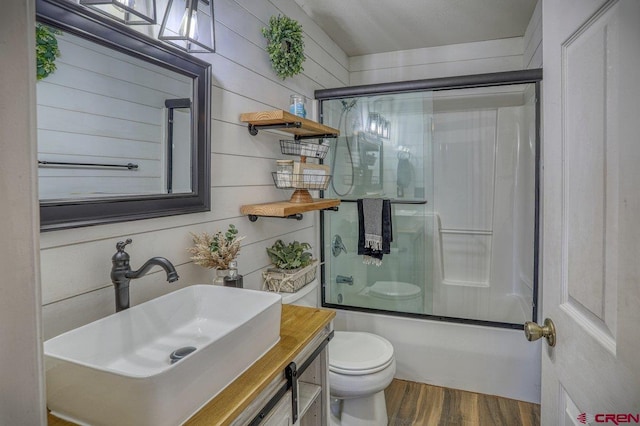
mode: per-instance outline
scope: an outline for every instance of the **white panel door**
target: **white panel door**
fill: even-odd
[[[543,53],[544,57],[543,106],[543,232],[542,236],[543,316],[554,320],[557,333],[557,345],[553,348],[543,344],[542,363],[542,425],[615,424],[640,424],[640,59],[640,0],[545,0],[543,4]]]

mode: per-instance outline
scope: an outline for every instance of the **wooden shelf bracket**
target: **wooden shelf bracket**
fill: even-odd
[[[302,122],[286,122],[288,123],[274,124],[269,124],[257,125],[249,123],[247,128],[251,136],[256,136],[261,129],[281,129],[302,128]],[[294,136],[294,140],[318,139],[331,138],[336,138],[339,136],[338,133],[328,133],[324,134],[304,135],[296,134]]]
[[[303,123],[299,122],[286,122],[288,123],[266,124],[257,124],[248,123],[248,129],[249,133],[253,136],[257,136],[259,129],[280,129],[301,128]]]

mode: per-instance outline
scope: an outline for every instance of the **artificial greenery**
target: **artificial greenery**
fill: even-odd
[[[222,235],[223,234],[219,233],[219,238],[214,239],[210,244],[210,248],[212,252],[216,252],[220,250],[220,246],[226,241],[226,243],[231,244],[237,236],[238,232],[237,228],[232,224],[230,224],[228,229],[224,235],[224,239],[222,239]]]
[[[271,59],[272,65],[278,76],[284,79],[298,74],[304,70],[302,64],[306,58],[304,54],[304,45],[301,25],[296,21],[285,16],[278,15],[270,18],[268,27],[262,28],[262,34],[268,40],[267,51]]]
[[[312,247],[307,243],[300,243],[297,241],[285,245],[283,241],[279,239],[274,243],[272,247],[266,249],[272,263],[281,269],[288,270],[305,267],[312,263],[312,254],[308,250]]]
[[[45,78],[56,70],[55,59],[60,56],[58,42],[56,38],[56,34],[62,34],[60,31],[38,23],[36,25],[36,48],[37,70],[37,80],[41,80]]]

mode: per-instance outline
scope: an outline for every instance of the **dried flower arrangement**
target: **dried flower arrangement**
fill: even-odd
[[[230,224],[228,230],[223,234],[220,230],[213,235],[208,233],[196,234],[191,233],[195,247],[187,248],[188,252],[192,254],[191,260],[197,265],[212,269],[219,269],[224,270],[229,268],[229,262],[233,260],[238,256],[240,249],[240,241],[244,239],[244,236],[238,236],[238,231],[233,224]]]

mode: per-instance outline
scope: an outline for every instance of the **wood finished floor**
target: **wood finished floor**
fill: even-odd
[[[389,426],[407,426],[412,425],[425,426],[540,426],[540,405],[500,397],[446,388],[402,380],[394,379],[392,383],[385,391],[385,395],[389,420]]]

